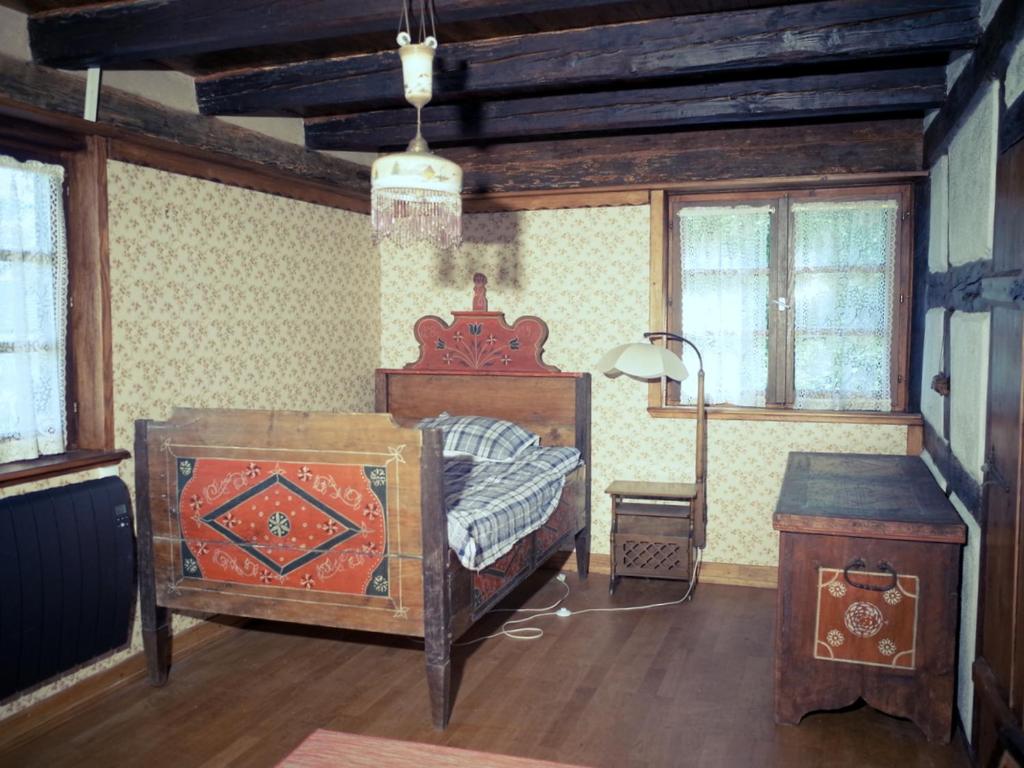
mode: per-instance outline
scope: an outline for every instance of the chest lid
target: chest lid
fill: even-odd
[[[962,543],[967,539],[965,526],[920,457],[822,453],[793,453],[789,454],[788,464],[773,520],[773,527],[781,531],[907,540]]]

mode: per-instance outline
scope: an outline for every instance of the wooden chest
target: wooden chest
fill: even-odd
[[[780,536],[775,669],[775,721],[794,725],[809,711],[844,707],[861,699],[883,712],[912,719],[931,740],[949,741],[955,684],[960,546],[965,540],[965,527],[919,457],[804,453],[791,453],[773,522]]]

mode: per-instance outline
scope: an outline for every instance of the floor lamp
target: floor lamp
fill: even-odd
[[[649,343],[636,342],[617,346],[605,354],[598,363],[598,369],[609,375],[623,374],[643,380],[662,379],[685,380],[689,374],[680,356],[655,342],[659,339],[684,343],[693,349],[698,361],[696,416],[696,460],[694,494],[691,503],[693,525],[694,547],[703,549],[706,542],[706,420],[704,396],[704,371],[701,353],[694,343],[680,335],[668,332],[648,332],[643,335]]]

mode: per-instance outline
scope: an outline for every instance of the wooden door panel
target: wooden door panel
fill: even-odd
[[[1024,140],[1000,156],[998,161],[993,261],[993,272],[998,273],[1006,271],[1024,269]]]
[[[986,490],[984,516],[982,593],[984,602],[979,649],[999,683],[1010,697],[1008,703],[1016,709],[1014,699],[1019,699],[1019,687],[1014,691],[1014,653],[1011,620],[1015,613],[1015,585],[1019,576],[1016,470],[1020,460],[1021,364],[1022,313],[1014,310],[997,308],[992,312],[987,441],[996,471],[988,473],[990,482],[998,472],[1010,485],[1008,491],[991,481]]]
[[[1024,712],[1024,587],[1024,533],[1021,516],[1020,480],[1024,406],[1022,402],[1022,365],[1024,361],[1024,314],[1016,304],[993,308],[991,320],[987,433],[988,467],[983,497],[981,567],[979,596],[978,657],[974,665],[975,699],[973,741],[979,765],[989,765],[997,748],[998,727],[1012,718],[1018,725]],[[1004,276],[1020,276],[1024,267],[1024,141],[999,156],[997,175],[997,193],[992,273]]]

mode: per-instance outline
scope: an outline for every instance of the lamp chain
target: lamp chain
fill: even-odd
[[[408,32],[410,27],[409,16],[409,4],[410,0],[402,0],[401,4],[402,8],[401,14],[400,16],[398,29],[396,35],[404,31]]]
[[[423,42],[427,36],[427,24],[429,19],[430,35],[437,40],[435,11],[433,0],[419,0],[418,4],[419,20],[419,42]],[[412,22],[416,19],[412,7],[413,0],[401,0],[401,13],[397,33],[406,32],[412,37]]]

